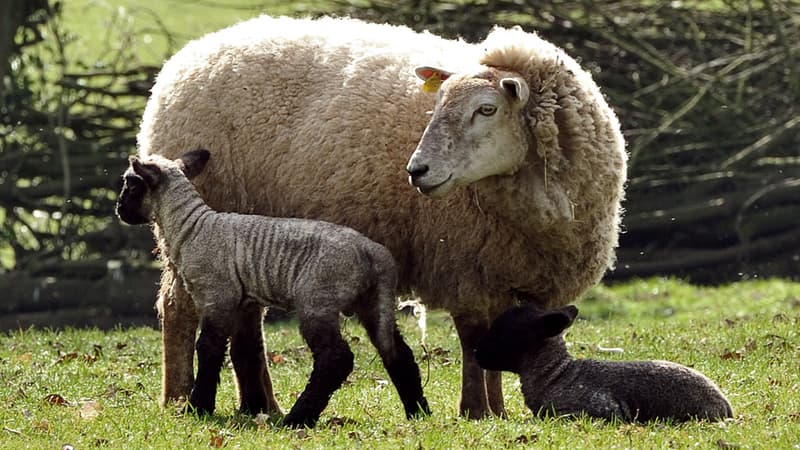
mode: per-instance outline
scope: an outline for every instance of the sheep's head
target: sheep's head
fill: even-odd
[[[572,324],[578,313],[577,307],[570,305],[558,309],[548,310],[543,310],[533,305],[524,305],[509,309],[495,319],[489,330],[479,341],[475,351],[476,358],[480,366],[488,370],[519,372],[522,357],[528,353],[535,352],[545,345],[545,340],[557,336]]]
[[[426,91],[438,90],[435,108],[431,119],[415,151],[408,162],[409,182],[425,195],[434,196],[444,195],[454,187],[469,184],[487,177],[514,173],[524,160],[528,147],[528,135],[526,131],[523,109],[529,99],[529,88],[527,82],[518,74],[484,66],[475,73],[455,75],[445,71],[428,67],[417,68],[417,75],[425,81]],[[440,79],[444,81],[439,88]]]
[[[156,192],[163,185],[167,175],[170,171],[183,173],[187,178],[191,179],[202,172],[210,156],[209,150],[197,149],[186,153],[177,160],[171,161],[157,156],[153,156],[142,159],[132,155],[129,159],[129,166],[123,175],[124,182],[116,206],[116,213],[123,222],[133,225],[149,223],[153,218],[154,199],[152,194]]]

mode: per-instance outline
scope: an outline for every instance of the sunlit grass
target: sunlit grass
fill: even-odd
[[[3,426],[0,448],[59,448],[66,443],[78,448],[206,448],[215,443],[231,448],[495,448],[529,446],[552,448],[734,448],[796,448],[800,443],[800,380],[797,375],[800,368],[800,284],[777,281],[743,282],[716,289],[698,287],[671,280],[654,279],[595,289],[580,303],[581,317],[566,336],[574,356],[608,359],[668,359],[695,367],[716,381],[728,396],[737,414],[734,420],[718,423],[628,425],[592,420],[534,419],[522,402],[517,376],[508,374],[503,378],[509,418],[472,421],[459,418],[456,412],[460,381],[460,351],[452,321],[439,311],[428,315],[427,356],[423,356],[419,331],[413,317],[401,315],[400,324],[419,361],[434,416],[424,420],[405,421],[401,404],[364,332],[355,321],[347,321],[342,329],[356,356],[356,367],[344,387],[335,393],[316,430],[286,431],[235,412],[235,395],[230,370],[225,371],[218,399],[217,415],[209,419],[181,416],[176,409],[160,409],[157,404],[160,387],[160,339],[158,331],[144,328],[100,332],[95,330],[18,331],[0,337],[0,416]],[[311,368],[311,356],[301,340],[293,321],[266,326],[268,348],[277,355],[271,369],[279,402],[288,409],[304,386]],[[623,348],[624,354],[605,353],[597,346]]]
[[[276,0],[212,0],[208,1],[170,0],[156,2],[141,0],[69,0],[64,3],[65,30],[77,38],[69,47],[72,57],[88,63],[98,60],[107,61],[109,56],[118,53],[125,54],[129,59],[124,62],[128,67],[139,64],[160,66],[167,57],[179,49],[190,40],[233,24],[262,14],[279,15],[306,15],[326,10],[330,2],[318,0],[291,2]]]

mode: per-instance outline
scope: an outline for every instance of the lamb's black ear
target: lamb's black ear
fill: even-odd
[[[179,164],[183,172],[189,180],[200,174],[204,169],[210,157],[210,152],[205,149],[198,149],[187,152],[179,158]]]
[[[556,336],[571,325],[577,316],[579,310],[573,305],[569,305],[562,308],[552,310],[543,314],[539,321],[540,329],[543,334],[547,337]]]
[[[129,159],[130,164],[136,174],[140,176],[145,182],[149,188],[153,189],[158,186],[160,182],[161,172],[160,168],[153,164],[143,163],[140,159],[135,156],[131,156]]]

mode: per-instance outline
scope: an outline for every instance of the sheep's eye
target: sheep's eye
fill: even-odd
[[[476,112],[484,116],[490,116],[494,114],[496,112],[497,108],[496,106],[489,104],[482,104],[477,110]]]

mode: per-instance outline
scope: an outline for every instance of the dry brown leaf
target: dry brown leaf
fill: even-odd
[[[218,430],[212,429],[208,431],[210,431],[211,435],[209,445],[215,448],[221,448],[224,444],[224,436]]]
[[[26,353],[21,354],[16,357],[16,360],[21,363],[26,363],[26,364],[31,362],[32,356],[30,352],[26,352]]]
[[[294,433],[296,438],[299,439],[305,439],[309,437],[309,436],[308,432],[304,429],[299,429],[301,430],[298,430]]]
[[[279,364],[284,364],[286,362],[284,357],[282,354],[278,353],[270,353],[269,355],[270,361],[272,364],[281,365]]]
[[[45,402],[52,405],[61,406],[69,406],[69,402],[65,398],[59,394],[48,394],[44,399]]]
[[[81,408],[79,412],[80,417],[85,420],[91,420],[95,418],[101,413],[102,407],[100,403],[96,401],[92,400],[85,403]]]
[[[78,357],[78,353],[73,351],[74,352],[65,353],[61,354],[55,363],[58,364],[68,362],[73,360],[77,358]]]
[[[721,449],[726,450],[732,450],[736,449],[741,448],[741,446],[737,444],[735,444],[725,441],[722,439],[718,439],[716,442],[716,446]]]
[[[36,430],[41,432],[48,433],[51,429],[50,423],[48,419],[43,419],[41,420],[32,422],[32,427]]]
[[[743,352],[739,350],[735,350],[737,351],[726,351],[723,355],[722,353],[721,358],[724,360],[739,360],[743,359]]]
[[[529,435],[531,436],[521,435],[519,436],[512,441],[513,442],[517,444],[523,444],[536,443],[538,440],[538,435],[534,434]]]
[[[268,414],[260,413],[253,418],[253,422],[256,424],[259,429],[267,429],[271,428],[270,418]]]

